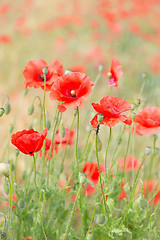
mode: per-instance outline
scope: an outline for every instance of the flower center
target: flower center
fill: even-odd
[[[42,81],[44,81],[45,74],[39,74],[39,79]],[[46,82],[48,80],[48,76],[46,74]]]
[[[71,90],[70,95],[71,93],[71,97],[76,98],[76,94],[75,90]]]

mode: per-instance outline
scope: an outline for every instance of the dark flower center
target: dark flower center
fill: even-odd
[[[41,73],[43,74],[39,74],[38,76],[41,81],[44,81],[45,74]],[[46,82],[49,78],[48,75],[46,75]]]

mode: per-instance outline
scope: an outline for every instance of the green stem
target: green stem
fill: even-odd
[[[93,221],[95,213],[96,207],[101,203],[96,203],[94,207],[94,209],[92,215],[92,216],[88,230],[86,234],[85,240],[87,240],[87,237],[90,231]]]
[[[149,169],[150,171],[149,172],[148,181],[151,180],[152,176],[153,165],[154,163],[155,154],[156,140],[156,136],[154,133],[153,138],[154,138],[153,141],[153,152],[150,163],[150,168]]]
[[[119,226],[121,226],[123,222],[124,221],[129,209],[133,199],[136,188],[139,181],[143,184],[141,180],[142,179],[139,179],[137,180],[139,173],[144,162],[146,158],[146,156],[144,156],[143,160],[138,170],[134,181],[132,194],[131,195],[130,200],[126,209],[124,212],[124,213],[121,219],[120,220]]]
[[[33,154],[34,166],[34,181],[36,192],[37,190],[36,177],[36,159],[34,155]]]
[[[103,189],[102,181],[100,169],[100,166],[98,152],[98,134],[96,134],[96,156],[98,167],[99,173],[99,177],[101,188],[102,195],[103,199],[103,203],[105,211],[104,211],[106,216],[107,213],[108,223],[110,227],[110,222],[107,208],[106,203],[106,201]]]
[[[46,128],[46,120],[45,107],[45,103],[46,89],[46,74],[44,74],[44,90],[43,103],[43,107],[44,121],[44,128]]]
[[[43,129],[43,109],[41,99],[39,96],[36,96],[33,101],[33,105],[36,99],[40,100],[39,101],[41,112],[40,123],[40,127],[42,131]]]
[[[15,181],[17,184],[17,164],[18,156],[16,156],[15,165]]]
[[[9,232],[10,240],[12,239],[11,230],[11,222],[12,208],[12,185],[10,177],[8,178],[10,191],[9,197],[10,201],[9,202]]]
[[[68,223],[66,229],[63,239],[64,240],[66,240],[68,235],[71,223],[75,212],[77,202],[82,188],[82,184],[80,184],[79,187],[75,201],[73,206],[70,218]]]
[[[77,105],[77,132],[76,145],[76,156],[77,170],[79,173],[79,165],[78,152],[78,147],[79,133],[79,109]]]
[[[132,127],[131,127],[128,138],[126,152],[125,151],[124,161],[123,172],[124,172],[126,164],[126,160],[129,148],[130,140],[131,139]],[[134,163],[134,158],[133,161]]]
[[[105,156],[105,175],[107,172],[107,155],[110,142],[111,138],[111,126],[110,128],[109,137],[107,146]]]

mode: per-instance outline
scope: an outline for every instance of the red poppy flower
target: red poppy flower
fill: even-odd
[[[16,203],[18,199],[16,195],[17,194],[13,194],[12,199],[14,203]],[[13,204],[12,206],[15,211],[16,211],[16,206]],[[9,202],[6,202],[7,207],[9,207]],[[7,196],[6,199],[9,199],[9,196]]]
[[[124,187],[125,183],[122,183],[121,186],[122,190],[119,196],[119,200],[121,200],[128,197],[127,196],[127,195],[123,187]]]
[[[143,183],[143,192],[145,196],[147,193],[157,192],[157,193],[154,198],[151,202],[151,204],[157,205],[160,200],[160,189],[157,185],[158,182],[155,180],[148,180],[150,181],[145,180]]]
[[[120,62],[115,58],[112,58],[111,66],[109,74],[109,78],[110,77],[108,86],[111,87],[118,87],[118,80],[122,77],[123,73]]]
[[[73,138],[75,133],[72,129],[71,132],[69,128],[66,128],[65,130],[65,134],[63,138],[61,136],[60,131],[58,128],[54,141],[56,145],[57,145],[61,143],[62,149],[66,149],[65,148],[68,140],[68,145],[72,145],[73,143]],[[69,133],[70,131],[70,135]]]
[[[40,133],[32,129],[28,130],[24,130],[20,131],[15,134],[12,135],[11,139],[11,143],[15,146],[22,152],[25,154],[30,154],[28,155],[33,156],[35,152],[37,152],[42,148],[45,137],[46,139],[47,132],[47,128]]]
[[[141,165],[136,157],[135,156],[133,160],[133,156],[131,155],[130,155],[126,157],[125,170],[126,171],[134,170],[138,170],[140,166]],[[121,171],[123,171],[124,163],[124,158],[121,158],[118,162],[119,167],[120,165]]]
[[[102,124],[103,124],[109,127],[113,127],[114,126],[120,122],[124,122],[125,124],[130,125],[132,122],[131,116],[129,117],[120,114],[126,111],[131,110],[131,104],[127,102],[127,101],[117,97],[109,96],[105,96],[107,97],[102,98],[100,102],[100,104],[92,103],[93,108],[99,113],[95,115],[95,116],[90,122],[93,128],[97,128],[98,123],[98,119],[97,118],[98,114],[102,114],[103,116],[103,120],[99,123]]]
[[[53,101],[55,99],[62,102],[64,102],[58,106],[60,112],[62,112],[66,111],[66,107],[74,107],[80,106],[80,105],[88,96],[92,91],[92,87],[94,84],[91,80],[86,74],[78,72],[72,72],[74,73],[69,73],[62,76],[57,79],[52,86],[50,96]]]
[[[99,179],[99,175],[98,164],[95,162],[90,162],[92,163],[86,162],[82,170],[84,172],[85,172],[89,180],[96,186],[98,183]],[[88,184],[88,185],[84,192],[86,193],[84,194],[90,195],[95,191],[96,187],[91,186],[91,184]],[[104,165],[100,163],[100,172],[104,172],[105,170],[105,169]]]
[[[137,123],[136,128],[136,133],[139,135],[154,134],[158,131],[160,131],[160,108],[155,106],[151,106],[153,107],[147,107],[143,109],[143,110],[139,112],[134,120],[135,123]]]
[[[42,87],[40,88],[44,89],[44,75],[42,71],[44,67],[48,67],[48,71],[46,75],[46,91],[50,91],[52,85],[57,78],[57,77],[62,76],[64,72],[63,67],[63,65],[57,60],[56,60],[50,65],[48,65],[45,61],[40,59],[35,59],[37,60],[29,61],[25,67],[25,69],[23,72],[24,78],[25,76],[24,88],[31,87],[37,88]]]

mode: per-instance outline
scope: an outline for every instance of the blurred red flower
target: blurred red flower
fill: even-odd
[[[11,139],[11,143],[15,146],[22,152],[25,154],[30,154],[28,155],[33,156],[35,152],[37,152],[42,148],[45,137],[46,139],[47,132],[47,128],[40,133],[32,129],[28,130],[23,130],[16,133],[12,135]]]
[[[118,87],[118,80],[122,77],[123,73],[120,62],[115,58],[112,58],[111,66],[110,71],[108,74],[110,74],[110,77],[108,86],[111,87]]]
[[[25,237],[22,239],[27,240],[35,240],[33,238],[29,238]]]
[[[15,202],[16,203],[18,199],[16,195],[17,194],[13,194],[12,198],[13,202]],[[16,211],[16,206],[13,204],[12,206],[15,211]],[[7,207],[9,207],[9,202],[6,202]],[[9,196],[5,197],[8,199],[9,199]]]
[[[132,155],[130,155],[126,157],[125,169],[124,170],[127,171],[134,170],[138,170],[141,164],[140,163],[136,157],[134,157],[134,160]],[[123,170],[124,164],[124,158],[121,158],[118,162],[119,167],[120,166],[122,172]]]
[[[86,162],[82,170],[85,174],[86,172],[87,178],[96,186],[94,187],[90,185],[92,184],[87,184],[89,185],[85,188],[84,193],[88,195],[91,195],[95,190],[99,180],[99,175],[98,164],[95,162]],[[105,170],[105,169],[104,165],[100,163],[100,172],[104,172]]]
[[[103,124],[109,127],[113,127],[114,126],[120,122],[124,122],[125,124],[130,125],[132,122],[131,116],[128,117],[124,115],[122,115],[120,114],[126,111],[131,110],[131,104],[127,102],[127,101],[117,97],[110,96],[106,96],[101,99],[100,104],[96,103],[92,103],[93,108],[99,113],[95,115],[95,116],[90,122],[93,128],[97,128],[98,122],[98,118],[97,120],[98,114],[102,114],[103,116],[103,120],[99,123],[102,124]]]
[[[69,128],[65,128],[65,133],[64,137],[61,137],[60,131],[58,128],[54,141],[56,145],[57,145],[61,143],[61,144],[62,149],[66,149],[65,148],[68,140],[68,145],[72,145],[73,143],[73,138],[75,133],[72,129],[71,132]],[[70,131],[70,135],[69,133]]]
[[[160,200],[160,189],[158,185],[157,187],[158,182],[155,180],[148,180],[150,181],[145,180],[144,182],[143,180],[143,192],[145,196],[147,193],[153,193],[153,191],[156,192],[157,192],[157,193],[154,198],[151,202],[151,204],[157,205]]]
[[[62,76],[56,79],[52,86],[50,96],[53,101],[55,99],[62,102],[64,102],[58,106],[60,112],[62,112],[66,111],[66,107],[72,107],[77,108],[75,107],[80,106],[83,101],[87,99],[88,95],[92,92],[92,87],[94,84],[91,80],[86,74],[78,72],[72,72],[74,73],[69,73]]]
[[[158,131],[160,131],[160,108],[155,106],[151,106],[153,107],[147,107],[143,109],[143,110],[139,112],[134,120],[135,123],[137,123],[136,126],[136,133],[139,135],[154,134]]]
[[[36,60],[29,61],[25,67],[25,69],[23,72],[23,74],[25,78],[24,84],[24,88],[31,87],[37,88],[41,87],[44,91],[44,74],[42,71],[44,67],[46,67],[48,68],[48,72],[46,75],[46,91],[50,91],[52,85],[57,78],[57,77],[62,76],[64,72],[63,65],[57,60],[56,60],[50,65],[48,65],[45,61],[40,59],[36,59]]]
[[[8,44],[12,42],[12,38],[8,35],[0,35],[0,43],[7,44]]]
[[[124,187],[125,184],[124,181],[121,185],[122,190],[119,196],[119,200],[121,200],[128,197],[127,196],[127,195],[123,187]]]

